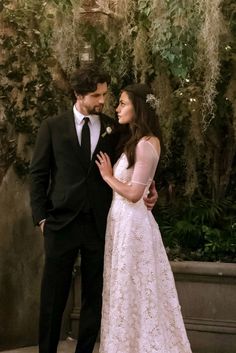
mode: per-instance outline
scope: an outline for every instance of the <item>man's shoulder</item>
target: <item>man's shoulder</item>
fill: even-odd
[[[117,119],[114,118],[102,113],[100,116],[100,118],[103,124],[104,124],[107,128],[108,126],[112,128],[112,132],[115,133],[118,131],[117,126],[118,128],[118,124]]]
[[[60,112],[57,114],[49,117],[45,119],[44,119],[42,123],[47,124],[50,126],[59,125],[57,124],[63,123],[63,122],[68,120],[69,118],[73,117],[73,113],[72,108],[71,110],[67,110],[62,112]]]
[[[100,118],[105,122],[113,123],[112,122],[114,123],[115,121],[115,119],[103,113],[100,115]]]
[[[57,123],[57,122],[65,120],[71,117],[73,117],[73,110],[71,109],[68,110],[60,112],[56,115],[53,116],[47,119],[51,119],[49,121],[53,123]]]

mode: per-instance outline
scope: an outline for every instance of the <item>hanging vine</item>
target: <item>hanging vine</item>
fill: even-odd
[[[4,73],[1,78],[2,121],[6,121],[11,132],[10,137],[12,142],[10,164],[17,157],[28,160],[30,152],[19,152],[19,146],[27,146],[32,143],[40,121],[56,111],[61,105],[63,94],[68,91],[66,77],[76,66],[80,65],[80,54],[88,42],[92,46],[95,57],[112,76],[109,98],[105,110],[113,115],[116,102],[121,87],[133,81],[149,82],[160,101],[159,114],[166,150],[163,178],[168,186],[174,179],[180,194],[191,198],[197,195],[211,197],[216,199],[227,194],[227,186],[232,184],[231,172],[233,167],[235,152],[236,121],[235,114],[235,89],[233,78],[235,74],[234,40],[235,3],[231,0],[118,0],[92,0],[88,1],[52,0],[43,3],[31,0],[2,1],[1,20],[1,46],[2,50],[1,67]],[[21,134],[27,135],[24,145],[18,141]],[[225,170],[221,168],[222,151],[224,151]],[[177,160],[181,173],[177,172]],[[227,141],[224,135],[231,136]],[[164,170],[170,171],[165,175]]]
[[[220,76],[220,44],[225,27],[221,10],[222,0],[208,1],[210,0],[198,0],[199,13],[203,18],[204,20],[200,29],[198,40],[198,44],[199,48],[198,53],[198,70],[201,66],[203,70],[204,82],[203,91],[202,114],[202,118],[203,130],[205,131],[210,124],[215,115],[216,108],[215,103],[215,99],[217,92],[216,85]],[[213,17],[215,21],[212,21]]]

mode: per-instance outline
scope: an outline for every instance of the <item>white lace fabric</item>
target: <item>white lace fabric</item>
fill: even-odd
[[[104,278],[103,301],[101,333],[100,353],[192,353],[184,326],[176,290],[174,279],[162,240],[159,228],[151,212],[146,207],[142,198],[136,203],[130,202],[115,192],[107,221],[106,241],[104,265]],[[136,150],[136,161],[134,167],[127,169],[128,162],[124,153],[114,167],[114,176],[122,182],[139,184],[141,186],[145,185],[145,192],[148,190],[150,183],[154,176],[159,157],[152,144],[144,139],[138,143]]]

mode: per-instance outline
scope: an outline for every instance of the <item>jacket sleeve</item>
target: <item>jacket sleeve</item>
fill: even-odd
[[[47,119],[42,123],[38,133],[34,150],[33,156],[31,161],[30,170],[30,200],[32,212],[33,220],[34,224],[38,225],[41,220],[46,218],[47,192],[49,187],[52,156],[51,138],[49,126]]]

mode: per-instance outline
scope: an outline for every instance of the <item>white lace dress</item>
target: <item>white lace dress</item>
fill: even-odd
[[[105,248],[103,301],[101,334],[100,353],[192,353],[185,329],[181,313],[173,276],[162,240],[158,225],[151,212],[147,210],[142,199],[136,203],[132,203],[115,192],[107,221],[106,244]],[[159,159],[156,151],[151,143],[146,140],[141,140],[138,144],[136,150],[136,162],[133,168],[127,169],[128,162],[124,153],[114,167],[114,176],[122,182],[130,183],[145,184],[147,192]]]

